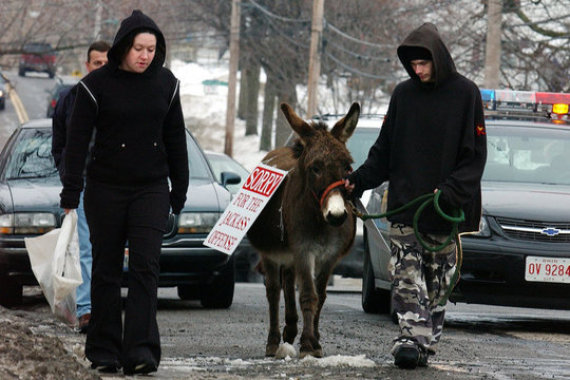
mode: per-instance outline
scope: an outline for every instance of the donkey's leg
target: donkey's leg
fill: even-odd
[[[285,326],[283,330],[283,341],[292,345],[293,343],[298,331],[297,327],[298,317],[295,296],[295,275],[294,268],[290,267],[283,269],[282,275],[285,307]]]
[[[333,270],[336,259],[334,263],[327,263],[321,267],[321,270],[318,274],[316,281],[315,281],[318,298],[317,311],[316,309],[314,320],[314,334],[317,341],[320,341],[319,323],[321,311],[327,296],[326,289],[328,282]]]
[[[312,275],[314,264],[313,260],[307,259],[305,255],[301,260],[306,261],[297,266],[297,276],[299,288],[299,302],[303,317],[303,329],[300,340],[300,358],[310,355],[316,357],[322,357],[322,350],[314,334],[313,326],[315,313],[317,308],[318,299],[313,280]]]
[[[266,347],[266,356],[274,356],[279,346],[281,340],[281,336],[279,328],[279,308],[281,284],[279,265],[269,260],[264,259],[263,264],[265,271],[265,277],[266,295],[269,306],[269,330]]]

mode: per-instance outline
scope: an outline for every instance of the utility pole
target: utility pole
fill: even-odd
[[[228,90],[226,120],[226,131],[224,153],[231,157],[233,149],[233,140],[236,110],[236,93],[237,73],[239,57],[239,43],[240,21],[240,0],[232,0],[230,39],[230,56],[229,67]]]
[[[487,18],[488,20],[486,42],[485,65],[484,88],[495,89],[499,87],[499,79],[501,56],[501,43],[502,21],[502,0],[488,0],[488,9]]]
[[[94,27],[93,36],[93,40],[97,40],[100,37],[101,33],[102,13],[103,8],[100,0],[96,0],[96,2],[95,9],[96,7],[95,16]]]
[[[310,118],[316,114],[317,110],[317,98],[318,83],[320,75],[321,59],[322,34],[323,26],[324,0],[313,0],[313,8],[311,33],[310,54],[308,78],[308,93],[307,118]]]

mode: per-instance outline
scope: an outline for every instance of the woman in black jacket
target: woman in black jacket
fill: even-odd
[[[168,69],[163,68],[166,48],[163,35],[152,19],[135,9],[130,17],[123,20],[108,54],[109,64],[92,72],[80,81],[68,132],[64,179],[60,205],[67,211],[77,208],[83,185],[83,170],[87,162],[84,202],[93,248],[92,297],[92,314],[87,336],[85,352],[93,367],[103,372],[115,372],[122,366],[125,374],[156,372],[160,359],[160,341],[156,317],[160,251],[170,209],[175,215],[180,212],[185,202],[189,178],[185,128],[179,95],[179,82]],[[121,317],[121,283],[124,252],[127,241],[129,249],[129,287],[125,310],[124,332]],[[93,137],[93,146],[88,158],[89,146]]]

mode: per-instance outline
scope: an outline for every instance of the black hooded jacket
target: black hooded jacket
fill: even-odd
[[[188,159],[185,127],[179,95],[179,82],[169,70],[163,67],[166,49],[163,35],[153,20],[136,9],[130,17],[123,20],[108,55],[108,64],[92,72],[78,83],[76,99],[67,134],[65,166],[60,206],[64,208],[77,208],[83,185],[83,173],[93,130],[96,130],[94,144],[87,168],[87,178],[101,183],[125,186],[141,186],[154,184],[171,179],[170,201],[173,212],[178,214],[185,203],[189,179]],[[118,47],[123,39],[138,30],[150,30],[155,32],[157,43],[154,59],[150,65],[142,74],[130,72],[120,69],[122,51]]]
[[[411,78],[397,85],[392,95],[388,111],[377,140],[371,148],[367,160],[348,178],[355,186],[354,195],[360,197],[364,190],[377,187],[384,181],[389,180],[388,210],[393,210],[426,193],[432,193],[436,188],[442,191],[440,199],[444,211],[450,212],[451,208],[461,207],[466,214],[466,221],[459,226],[460,232],[478,230],[481,213],[481,197],[480,182],[486,159],[486,140],[482,102],[479,89],[474,83],[456,72],[454,62],[433,24],[425,23],[410,34],[398,48],[398,56]],[[434,82],[423,84],[410,65],[410,53],[417,47],[425,48],[431,53],[434,69]],[[450,224],[443,219],[429,206],[423,212],[419,222],[419,230],[424,233],[445,234],[451,230]],[[411,226],[416,208],[391,216],[390,221]]]

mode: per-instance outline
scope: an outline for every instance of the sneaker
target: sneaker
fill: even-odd
[[[89,326],[90,318],[91,313],[89,313],[82,315],[78,320],[78,329],[80,333],[85,334],[87,333],[87,330]]]
[[[123,371],[124,375],[145,374],[145,375],[152,372],[156,372],[157,371],[157,367],[155,364],[151,363],[141,363],[132,367],[128,367],[130,368],[125,367]]]
[[[413,346],[400,346],[394,355],[395,359],[395,365],[400,368],[405,369],[415,369],[420,363],[420,351],[417,347]],[[427,358],[425,361],[425,365],[427,365]]]

